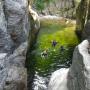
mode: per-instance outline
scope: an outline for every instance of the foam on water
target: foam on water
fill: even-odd
[[[47,77],[43,77],[39,76],[36,72],[34,80],[34,86],[33,84],[34,90],[47,90],[47,86],[48,78]]]

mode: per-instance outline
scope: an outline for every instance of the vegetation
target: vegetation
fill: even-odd
[[[36,45],[36,48],[33,52],[32,50],[31,57],[33,60],[34,63],[35,61],[35,66],[34,66],[36,71],[40,73],[39,74],[45,75],[49,74],[53,71],[61,67],[61,65],[66,63],[68,64],[64,66],[69,67],[67,66],[71,64],[67,63],[67,61],[71,61],[72,55],[74,48],[78,43],[79,42],[77,36],[75,34],[75,24],[72,24],[70,21],[67,25],[65,21],[66,20],[43,20],[45,21],[41,21],[41,29],[39,34],[38,37]],[[41,55],[41,53],[45,50],[49,51],[48,52],[48,56],[46,58],[42,58]],[[58,43],[57,44],[54,48],[52,45],[52,40],[54,40]],[[61,48],[63,45],[63,51]]]
[[[34,50],[30,52],[30,56],[28,64],[30,71],[30,76],[34,78],[35,72],[38,72],[38,74],[45,77],[49,75],[54,71],[63,67],[68,67],[70,66],[73,54],[73,51],[76,45],[80,42],[79,40],[81,37],[82,39],[82,34],[85,29],[85,27],[90,18],[90,0],[78,0],[76,1],[78,6],[76,11],[75,13],[77,17],[76,16],[77,21],[76,25],[70,20],[69,19],[67,23],[67,20],[63,18],[62,20],[42,20],[41,22],[41,26],[40,30]],[[35,4],[36,8],[42,12],[42,11],[45,7],[45,5],[50,3],[50,2],[54,0],[46,0],[48,1],[42,0],[35,0]],[[47,56],[42,57],[42,53],[45,51],[47,51]],[[52,42],[55,41],[57,43],[56,46],[52,46]],[[64,13],[65,9],[67,12],[68,10],[69,9],[65,8],[60,11]],[[79,2],[79,6],[78,4]],[[78,37],[76,36],[78,35]],[[79,37],[79,39],[77,38]],[[77,35],[76,34],[77,32]]]
[[[42,10],[46,7],[44,6],[49,4],[49,3],[53,1],[54,0],[34,0],[35,5],[37,10],[41,11],[42,13]]]

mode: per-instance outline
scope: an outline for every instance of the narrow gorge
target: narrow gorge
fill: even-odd
[[[89,32],[90,26],[90,0],[46,0],[48,1],[40,0],[0,0],[0,90],[90,90],[90,72],[89,68],[90,64],[89,58],[90,60],[90,30]]]

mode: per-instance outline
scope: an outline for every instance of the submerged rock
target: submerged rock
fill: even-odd
[[[88,48],[90,48],[90,44],[89,40],[84,40],[81,44],[76,47],[73,54],[73,59],[72,64],[70,68],[62,69],[55,71],[52,75],[49,85],[48,90],[89,90],[90,88],[90,84],[89,86],[90,82],[90,77],[89,79],[90,73],[90,67],[89,69],[90,63],[90,54],[88,52]]]

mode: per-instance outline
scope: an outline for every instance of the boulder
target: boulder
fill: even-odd
[[[67,78],[69,69],[64,69],[66,68],[62,69],[61,69],[54,72],[51,77],[49,84],[48,90],[68,90],[67,85]]]
[[[48,90],[90,90],[90,41],[88,40],[84,40],[83,42],[76,47],[74,51],[73,56],[72,64],[70,68],[66,68],[55,71],[52,75],[51,78],[48,88]]]

